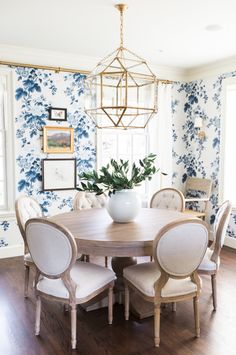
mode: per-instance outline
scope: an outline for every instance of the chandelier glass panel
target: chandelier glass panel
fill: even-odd
[[[151,117],[157,112],[157,108],[156,104],[157,100],[157,80],[145,60],[135,54],[123,46],[123,13],[126,7],[123,3],[116,6],[120,12],[121,21],[120,34],[120,47],[113,52],[98,63],[97,67],[89,74],[85,81],[86,94],[85,107],[85,111],[93,120],[98,128],[112,128],[116,127],[125,129],[130,128],[145,128]]]

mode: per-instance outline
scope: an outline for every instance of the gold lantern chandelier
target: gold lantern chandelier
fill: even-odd
[[[114,6],[120,11],[120,47],[104,58],[88,76],[85,81],[86,94],[85,107],[85,112],[91,117],[98,128],[114,128],[114,127],[126,129],[131,128],[145,128],[148,122],[157,111],[156,101],[157,103],[157,79],[149,67],[145,60],[135,54],[123,46],[123,14],[127,7],[125,4],[118,4]]]

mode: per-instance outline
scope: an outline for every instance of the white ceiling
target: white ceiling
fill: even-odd
[[[184,68],[191,68],[206,64],[236,55],[236,0],[123,0],[130,7],[125,14],[124,41],[125,46],[154,64]],[[119,46],[119,13],[113,6],[120,1],[108,0],[0,0],[0,44],[4,44],[72,53],[102,58]],[[205,26],[219,24],[223,29],[219,31],[206,31]]]

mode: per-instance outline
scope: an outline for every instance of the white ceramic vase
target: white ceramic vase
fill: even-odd
[[[138,214],[141,208],[141,199],[137,192],[131,189],[122,189],[124,190],[117,191],[108,198],[108,201],[106,207],[109,214],[114,221],[114,222],[123,223],[131,222]]]

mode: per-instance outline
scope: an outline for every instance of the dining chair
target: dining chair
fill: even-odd
[[[75,196],[73,203],[73,210],[79,210],[95,208],[104,208],[106,203],[106,196],[105,194],[99,195],[94,194],[96,193],[84,191],[79,191]],[[105,260],[105,265],[107,268],[108,264],[108,258],[106,255]],[[89,254],[85,256],[87,262],[89,262]]]
[[[24,291],[24,295],[26,299],[28,297],[28,293],[29,277],[30,270],[34,265],[33,261],[28,249],[25,233],[25,225],[27,221],[28,220],[32,218],[38,217],[42,217],[42,210],[40,206],[36,200],[31,197],[25,196],[21,196],[16,200],[15,204],[15,208],[16,216],[17,223],[24,242],[24,264],[25,272]]]
[[[184,196],[180,190],[173,188],[165,188],[156,192],[152,197],[150,203],[150,207],[152,208],[156,208],[173,210],[182,212],[184,209],[185,204],[184,201]]]
[[[71,310],[71,343],[72,349],[76,349],[76,324],[77,316],[76,305],[85,303],[104,291],[108,289],[108,323],[112,325],[113,315],[113,288],[116,277],[113,271],[109,269],[95,264],[76,261],[77,255],[77,246],[74,238],[68,229],[60,225],[42,218],[30,219],[26,224],[26,237],[28,246],[33,260],[36,267],[35,288],[36,298],[36,311],[35,334],[39,336],[40,328],[41,302],[41,298],[44,298],[68,304]]]
[[[154,240],[153,249],[154,262],[148,262],[130,266],[124,269],[123,274],[125,285],[125,319],[129,320],[129,288],[133,290],[146,300],[154,304],[154,343],[157,348],[160,343],[160,307],[162,303],[170,303],[193,299],[195,322],[195,329],[196,337],[200,337],[199,301],[199,297],[201,289],[201,280],[197,273],[197,269],[203,258],[207,248],[208,240],[208,229],[207,225],[204,221],[195,219],[185,219],[170,223],[161,229]]]
[[[211,275],[213,307],[215,311],[217,307],[217,298],[216,279],[217,273],[219,269],[220,263],[220,254],[224,241],[226,235],[226,231],[229,223],[230,216],[232,209],[232,204],[227,199],[220,207],[216,215],[214,224],[213,229],[214,240],[210,248],[208,248],[204,257],[198,269],[199,272],[203,274]]]
[[[212,186],[212,180],[210,179],[201,178],[193,177],[188,177],[186,181],[185,190],[184,197],[185,195],[185,211],[183,212],[190,214],[194,217],[197,217],[205,219],[207,211],[207,207],[209,202]]]

